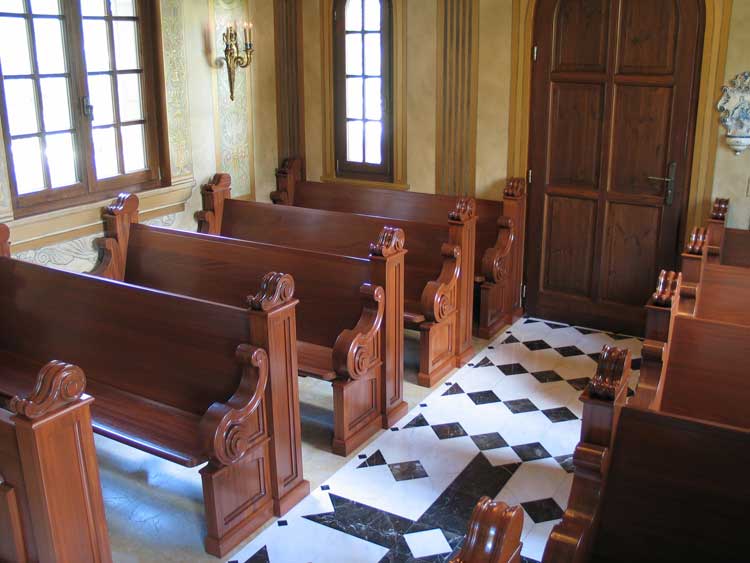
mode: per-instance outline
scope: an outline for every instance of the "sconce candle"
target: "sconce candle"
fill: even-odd
[[[224,56],[227,67],[230,95],[230,99],[234,102],[234,90],[236,69],[248,67],[252,59],[253,50],[252,37],[252,23],[246,22],[243,24],[244,44],[244,49],[241,50],[238,43],[237,33],[238,27],[236,23],[227,27],[226,31],[223,35],[223,40],[225,45]]]

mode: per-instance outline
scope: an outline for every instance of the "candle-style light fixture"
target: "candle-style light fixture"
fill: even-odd
[[[237,68],[244,68],[248,67],[252,59],[253,50],[252,35],[252,30],[253,26],[252,22],[244,22],[242,27],[243,29],[244,49],[240,49],[238,41],[238,27],[236,21],[234,25],[229,25],[223,35],[223,39],[225,46],[224,53],[224,57],[227,67],[230,93],[230,99],[234,101],[235,72]]]

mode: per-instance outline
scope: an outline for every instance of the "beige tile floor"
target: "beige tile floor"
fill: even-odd
[[[197,470],[189,470],[99,436],[96,441],[114,563],[181,562],[218,562],[203,550],[203,538],[205,534],[201,485]],[[330,384],[304,377],[300,382],[302,425],[302,446],[304,473],[313,488],[317,487],[359,452],[345,458],[332,454],[329,449],[332,433],[332,395]],[[418,334],[411,333],[407,335],[404,395],[410,409],[423,400],[432,390],[416,385],[418,361]],[[488,343],[482,340],[475,340],[475,350],[482,350]]]

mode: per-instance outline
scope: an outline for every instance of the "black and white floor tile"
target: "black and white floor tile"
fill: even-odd
[[[572,454],[579,439],[581,414],[580,393],[595,371],[597,355],[605,343],[630,349],[638,367],[642,343],[639,339],[525,317],[516,323],[402,419],[397,427],[381,435],[283,518],[260,534],[229,561],[240,563],[346,563],[446,562],[461,545],[473,507],[483,494],[525,509],[522,554],[526,561],[540,561],[547,537],[565,509],[572,482]]]

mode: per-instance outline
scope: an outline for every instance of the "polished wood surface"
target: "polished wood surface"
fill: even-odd
[[[474,270],[478,287],[477,311],[474,316],[474,332],[478,337],[492,339],[504,325],[521,316],[521,292],[526,203],[525,181],[520,178],[509,178],[504,190],[503,201],[476,199],[476,242],[474,252]],[[290,158],[277,172],[277,190],[270,195],[275,203],[309,208],[377,216],[412,221],[444,224],[446,217],[456,208],[458,197],[439,195],[356,186],[337,183],[302,182],[299,174],[300,162]]]
[[[9,228],[4,223],[0,223],[0,257],[10,257],[10,235]]]
[[[510,507],[502,502],[494,502],[488,497],[482,497],[474,509],[468,527],[468,532],[460,551],[457,556],[451,559],[449,563],[521,563],[521,557],[520,553],[522,546],[520,539],[523,527],[523,511],[521,507]]]
[[[228,551],[272,515],[271,482],[267,471],[248,466],[250,459],[267,468],[269,461],[269,433],[264,395],[268,376],[268,355],[263,349],[253,346],[247,310],[76,274],[68,273],[0,257],[0,346],[16,354],[31,358],[64,357],[87,371],[88,391],[98,399],[91,407],[95,432],[189,467],[210,461],[202,473],[209,533],[205,544],[210,553],[220,556]]]
[[[85,394],[86,378],[80,367],[58,361],[42,362],[2,350],[0,354],[0,560],[13,562],[51,561],[107,562],[112,561],[91,424],[90,407],[93,399]]]
[[[421,331],[419,384],[431,387],[451,369],[466,362],[473,354],[471,327],[473,292],[472,272],[462,270],[465,253],[474,253],[475,209],[471,199],[460,200],[441,224],[351,214],[281,205],[277,206],[227,199],[228,192],[207,186],[204,216],[222,209],[221,222],[201,223],[201,229],[219,235],[251,241],[265,242],[348,256],[366,256],[379,253],[371,251],[372,242],[379,240],[383,232],[397,232],[406,234],[406,256],[401,256],[403,267],[392,264],[393,258],[388,257],[390,275],[380,277],[385,281],[386,297],[395,290],[397,299],[403,286],[404,311],[395,310],[385,319],[390,341],[395,342],[402,340],[402,330],[390,321],[391,314],[403,315],[405,327]],[[387,364],[387,380],[394,380],[393,370],[398,370],[397,380],[402,380],[402,361]],[[295,173],[291,170],[287,177],[293,179]],[[402,349],[394,348],[401,355]]]
[[[694,107],[697,94],[695,71],[701,24],[699,2],[634,2],[622,0],[542,0],[537,3],[535,41],[539,58],[534,63],[530,160],[533,179],[530,189],[530,216],[540,219],[529,228],[527,270],[529,313],[545,318],[633,334],[643,334],[643,303],[651,291],[653,276],[662,268],[673,268],[680,224],[691,168],[691,155],[683,150],[685,139],[692,136]],[[676,163],[674,183],[656,179],[667,177],[672,162]]]

